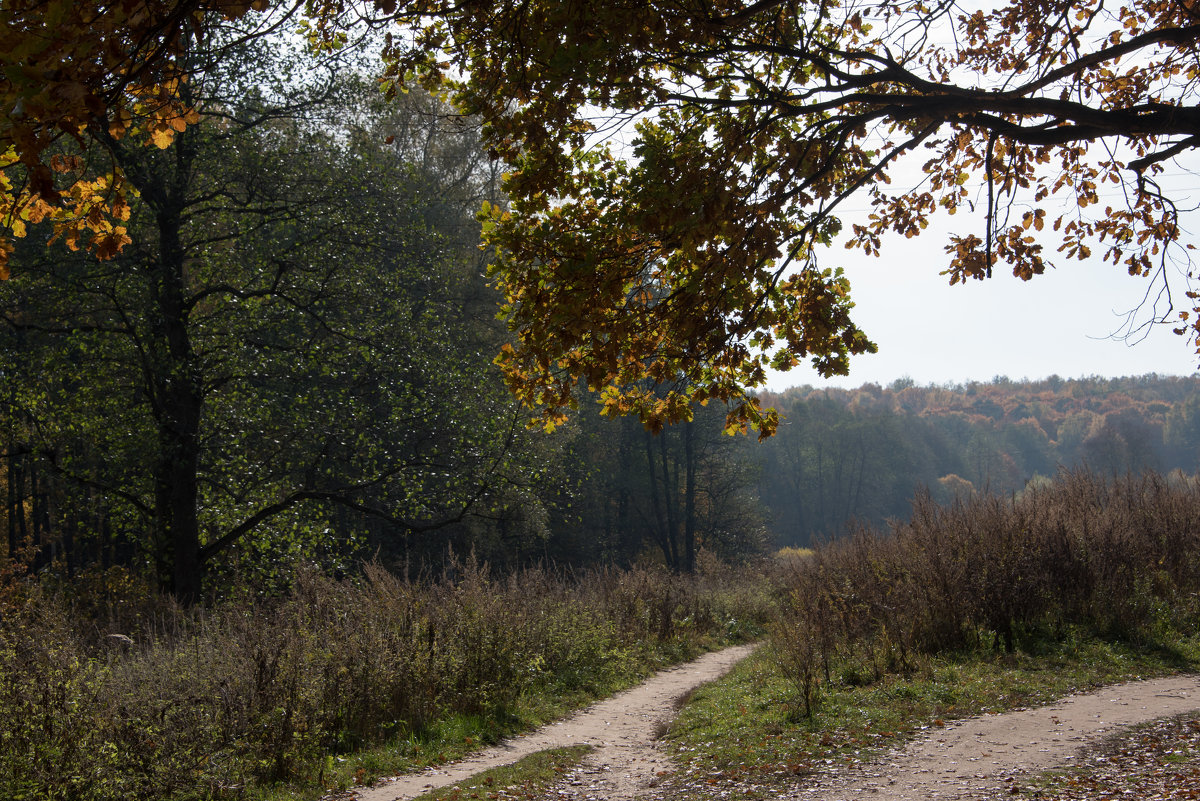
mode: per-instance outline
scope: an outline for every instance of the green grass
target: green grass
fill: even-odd
[[[679,798],[711,798],[735,784],[741,797],[768,798],[807,774],[870,757],[925,729],[955,718],[1047,703],[1072,692],[1110,683],[1200,668],[1200,639],[1179,640],[1166,647],[1135,649],[1126,645],[1081,639],[1060,643],[1038,643],[1026,653],[973,652],[925,659],[908,675],[890,675],[866,684],[849,665],[832,665],[832,681],[822,688],[821,700],[811,719],[803,718],[794,686],[781,674],[766,645],[723,679],[696,690],[664,736],[680,767],[678,773],[665,779],[665,788]],[[503,721],[461,717],[443,721],[422,735],[327,761],[325,773],[307,790],[278,787],[261,797],[266,801],[313,801],[323,793],[453,760],[506,736],[557,718],[589,701],[636,683],[643,675],[630,673],[612,677],[594,693],[524,698],[518,713]],[[484,798],[501,787],[520,797],[535,798],[541,781],[550,782],[583,753],[561,748],[488,773],[422,798]]]
[[[909,675],[887,675],[877,681],[862,684],[849,665],[831,666],[832,681],[822,688],[820,702],[811,718],[805,718],[795,687],[780,672],[766,646],[723,679],[696,691],[664,737],[680,766],[665,783],[673,797],[702,799],[735,789],[739,797],[768,798],[805,775],[872,757],[921,731],[954,718],[1044,704],[1072,692],[1114,682],[1200,668],[1200,638],[1173,642],[1169,648],[1138,648],[1093,640],[1042,643],[1030,653],[1006,655],[977,652],[926,658]]]
[[[461,799],[496,798],[501,792],[507,799],[537,799],[568,770],[576,765],[592,750],[592,746],[578,745],[535,753],[511,765],[498,767],[478,774],[469,779],[437,789],[417,797],[414,801],[457,801]]]

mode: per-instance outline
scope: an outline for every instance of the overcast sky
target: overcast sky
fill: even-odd
[[[1196,371],[1197,356],[1184,337],[1174,335],[1168,326],[1157,326],[1142,342],[1128,343],[1108,336],[1123,325],[1124,313],[1138,305],[1150,284],[1144,279],[1131,277],[1112,264],[1067,262],[1057,257],[1058,268],[1025,283],[1002,271],[988,281],[949,286],[945,277],[938,274],[947,264],[945,222],[968,223],[960,214],[908,241],[900,236],[885,240],[882,258],[869,258],[837,247],[822,255],[823,264],[844,267],[851,281],[857,323],[879,347],[879,353],[852,358],[850,376],[824,380],[807,367],[773,375],[767,389],[778,391],[794,385],[857,387],[869,381],[885,385],[905,376],[922,385],[991,380],[995,376],[1036,379],[1055,374],[1063,378],[1146,374],[1189,375]],[[1175,274],[1175,307],[1187,303],[1182,275]]]

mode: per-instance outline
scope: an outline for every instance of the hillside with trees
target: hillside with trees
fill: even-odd
[[[764,397],[764,402],[777,407],[783,418],[776,436],[762,444],[759,493],[777,544],[802,545],[843,534],[852,521],[875,524],[908,517],[915,493],[924,488],[939,502],[962,500],[976,494],[1008,495],[1053,477],[1061,468],[1085,467],[1100,475],[1115,476],[1150,471],[1195,473],[1200,466],[1200,377],[1145,376],[1124,378],[1047,379],[1019,382],[1004,378],[953,386],[920,386],[908,379],[887,386],[866,385],[854,390],[800,387]]]

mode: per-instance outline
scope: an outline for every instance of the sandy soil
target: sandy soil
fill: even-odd
[[[1069,763],[1078,756],[1080,748],[1124,726],[1200,709],[1200,676],[1184,676],[1112,686],[1096,692],[1069,696],[1050,706],[967,719],[931,729],[880,760],[797,780],[797,784],[784,798],[794,801],[845,801],[866,798],[911,801],[922,799],[982,799],[1002,795],[1015,777]],[[671,770],[671,760],[655,745],[655,734],[674,714],[678,699],[695,687],[719,677],[753,650],[753,646],[741,646],[705,655],[694,662],[659,673],[644,684],[588,708],[567,719],[482,752],[466,760],[420,774],[398,777],[357,793],[357,801],[402,801],[544,749],[576,744],[593,744],[597,749],[549,793],[549,797],[570,801],[623,801],[645,795],[657,777]]]

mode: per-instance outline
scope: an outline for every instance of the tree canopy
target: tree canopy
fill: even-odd
[[[367,551],[421,555],[412,534],[436,531],[454,536],[477,516],[508,523],[507,499],[535,480],[542,455],[524,447],[521,413],[487,366],[505,333],[475,296],[482,281],[475,212],[495,184],[472,127],[420,91],[388,105],[345,57],[315,56],[282,37],[230,44],[232,29],[213,41],[191,44],[186,61],[205,64],[186,84],[198,117],[161,149],[124,136],[104,143],[130,189],[129,244],[107,261],[45,248],[49,223],[34,223],[12,254],[13,276],[0,285],[0,369],[6,380],[0,403],[0,487],[7,490],[10,554],[22,545],[24,530],[61,533],[68,559],[133,550],[124,560],[150,567],[162,588],[190,603],[232,572],[268,580],[302,555],[321,554],[328,565]],[[25,497],[37,508],[26,528]]]
[[[960,2],[828,2],[704,0],[498,3],[440,0],[309,1],[313,43],[333,47],[355,19],[388,26],[385,90],[396,92],[412,81],[451,96],[463,112],[480,117],[488,153],[507,164],[506,203],[483,208],[484,237],[497,253],[490,274],[505,296],[504,311],[515,338],[498,359],[514,392],[556,424],[578,396],[580,381],[600,392],[606,413],[638,413],[649,428],[691,417],[694,402],[733,401],[727,424],[773,431],[776,419],[745,392],[765,382],[766,368],[786,369],[807,358],[824,374],[845,373],[852,355],[875,349],[853,320],[848,282],[821,248],[838,241],[877,255],[886,233],[916,236],[935,212],[982,211],[946,243],[944,270],[951,283],[988,277],[1001,265],[1027,281],[1060,260],[1099,258],[1172,289],[1166,278],[1186,253],[1180,241],[1180,202],[1160,181],[1167,166],[1200,145],[1198,13],[1184,0],[1139,0],[1112,6],[1097,0],[1016,0],[988,8]],[[173,30],[217,15],[245,13],[250,4],[188,1],[156,16],[161,47],[115,53],[105,76],[121,75],[121,64],[170,64]],[[3,86],[8,160],[23,162],[35,194],[46,184],[44,149],[16,140],[22,30],[18,25]],[[125,88],[95,95],[87,124],[121,130],[136,91]],[[19,108],[49,131],[79,118],[66,100]],[[1192,309],[1172,309],[1180,331],[1194,340],[1199,324]],[[844,230],[840,218],[852,197],[871,214]],[[27,20],[64,4],[16,4]],[[125,43],[128,38],[118,22],[98,39]],[[909,154],[918,160],[911,181],[900,167]],[[71,203],[44,191],[40,198],[57,209]],[[170,88],[175,77],[165,70],[155,86]],[[186,109],[170,120],[186,125]]]
[[[268,8],[268,0],[122,0],[102,3],[67,0],[6,0],[0,7],[0,109],[0,220],[10,236],[23,237],[27,225],[49,219],[71,250],[86,246],[101,258],[110,258],[130,241],[123,223],[128,220],[127,190],[118,167],[103,158],[103,147],[90,147],[97,139],[130,137],[159,148],[167,148],[177,133],[200,120],[197,112],[181,99],[181,91],[195,66],[182,63],[189,41],[204,35],[213,22]],[[7,276],[11,238],[0,239],[0,277]],[[65,157],[56,143],[65,138],[82,145],[83,153]]]

